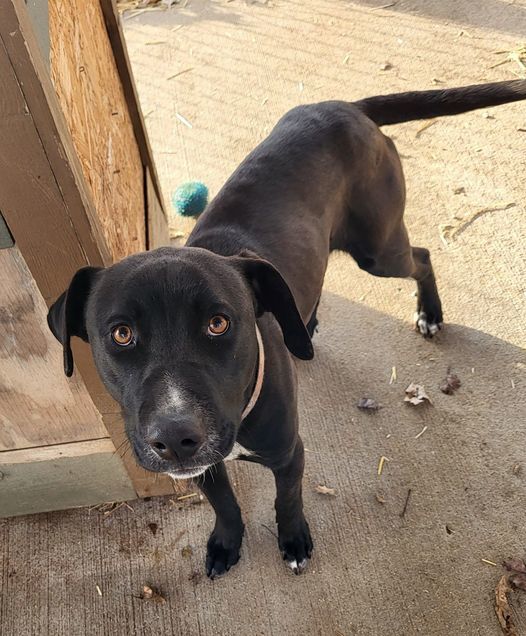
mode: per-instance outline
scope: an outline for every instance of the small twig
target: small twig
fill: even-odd
[[[373,11],[375,11],[390,8],[396,5],[397,3],[397,1],[386,4],[372,8]]]
[[[427,121],[424,125],[419,128],[415,135],[415,138],[419,138],[422,133],[437,122],[439,120],[435,119],[430,119],[432,120]]]
[[[199,494],[197,493],[192,493],[188,494],[177,497],[177,501],[180,501],[195,497]]]
[[[484,558],[482,558],[481,561],[492,566],[497,566],[497,563],[494,562]]]
[[[190,67],[190,68],[185,69],[178,72],[166,78],[168,81],[177,77],[193,70],[194,70],[194,67]]]
[[[385,462],[388,462],[389,460],[387,457],[383,456],[381,456],[379,462],[377,470],[377,475],[380,476],[381,476]]]
[[[408,506],[412,491],[411,487],[408,491],[404,506],[402,512],[400,513],[400,517],[403,518],[405,516]]]
[[[175,114],[177,119],[186,126],[191,129],[192,128],[193,128],[192,124],[184,117],[180,114],[176,112]]]
[[[488,69],[493,69],[505,64],[511,61],[510,59],[506,59],[499,62],[488,67]]]
[[[499,211],[504,211],[516,206],[517,205],[514,201],[501,207],[492,207],[484,208],[480,210],[473,214],[460,224],[452,233],[451,238],[455,238],[461,234],[475,221],[482,216],[488,213]]]
[[[421,437],[425,432],[427,430],[428,426],[424,426],[422,430],[415,436],[415,439],[417,439]]]
[[[122,19],[124,20],[128,20],[138,16],[148,11],[150,9],[145,8],[143,9],[135,10],[131,9],[125,10],[122,15]]]
[[[265,524],[261,523],[262,526],[268,531],[276,538],[278,538],[278,535],[270,528]]]

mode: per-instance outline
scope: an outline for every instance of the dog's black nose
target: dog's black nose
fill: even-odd
[[[176,459],[180,460],[187,459],[195,455],[205,441],[205,434],[201,426],[197,423],[189,421],[182,421],[163,419],[154,426],[147,436],[146,440],[156,454],[165,460],[172,460]]]

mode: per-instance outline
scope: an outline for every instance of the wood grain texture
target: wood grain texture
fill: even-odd
[[[0,454],[0,465],[13,464],[23,464],[47,461],[84,456],[91,454],[110,453],[115,453],[115,448],[113,443],[110,438],[106,438],[44,446],[34,448],[5,451]],[[2,477],[5,478],[5,472]]]
[[[100,5],[103,13],[107,31],[119,77],[126,100],[141,158],[145,171],[149,171],[153,187],[157,196],[158,201],[165,214],[166,209],[149,139],[139,99],[129,58],[125,39],[117,9],[114,0],[100,0]]]
[[[94,208],[53,87],[31,28],[25,8],[20,0],[0,3],[0,74],[2,78],[0,132],[0,208],[23,256],[46,302],[50,303],[66,288],[74,272],[81,266],[110,264],[111,260]]]
[[[17,247],[0,250],[0,451],[107,437],[107,431],[81,377],[76,373],[70,382],[64,375],[62,367],[62,349],[48,328],[46,322],[47,307]]]
[[[107,34],[101,9],[98,0],[49,0],[50,53],[51,76],[91,193],[105,238],[115,261],[146,248],[145,207],[143,184],[143,168],[125,98]]]

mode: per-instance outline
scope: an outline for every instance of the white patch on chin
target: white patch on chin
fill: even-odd
[[[244,448],[242,445],[237,442],[235,442],[232,450],[229,455],[224,458],[224,461],[228,461],[236,459],[241,455],[248,456],[255,455],[254,452]]]
[[[202,466],[186,472],[171,472],[167,471],[166,473],[175,481],[177,480],[188,479],[196,477],[204,473],[210,466]]]

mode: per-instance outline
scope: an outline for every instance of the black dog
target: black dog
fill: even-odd
[[[122,406],[128,434],[140,464],[151,471],[168,473],[175,478],[197,477],[216,513],[216,524],[208,542],[206,566],[209,577],[222,574],[238,561],[244,527],[239,509],[223,461],[234,456],[261,463],[273,471],[277,487],[276,510],[280,551],[295,573],[303,571],[312,552],[312,542],[302,503],[303,446],[298,431],[295,364],[289,352],[305,361],[313,357],[311,340],[329,252],[341,249],[351,254],[361,268],[377,276],[415,278],[418,287],[417,328],[425,336],[431,336],[441,327],[442,311],[428,250],[411,246],[402,220],[405,195],[402,168],[393,142],[378,129],[379,125],[454,114],[526,98],[526,81],[512,81],[479,86],[375,97],[352,103],[334,101],[294,108],[282,118],[270,135],[244,160],[196,224],[184,249],[165,248],[132,256],[106,269],[85,268],[76,273],[68,290],[51,307],[48,318],[50,329],[63,345],[66,375],[74,370],[69,338],[74,335],[90,342],[97,368],[109,392]]]

